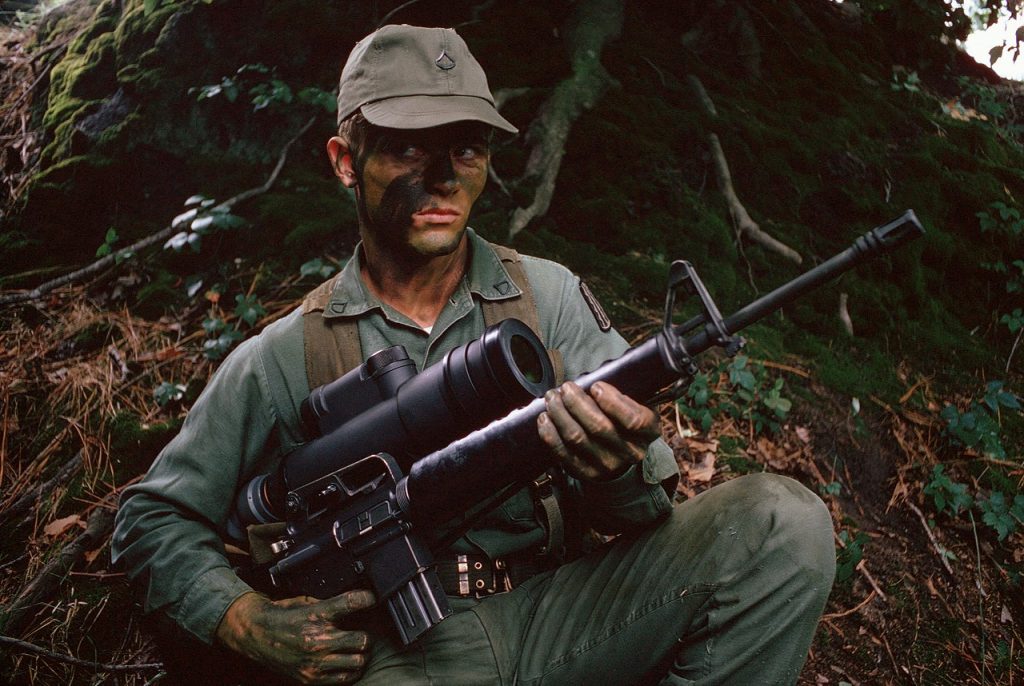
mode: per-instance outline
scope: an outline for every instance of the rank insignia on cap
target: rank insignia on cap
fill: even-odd
[[[611,321],[594,295],[586,284],[581,279],[580,284],[580,291],[582,296],[595,318],[601,332],[608,332],[612,327]]]
[[[442,51],[439,57],[435,60],[435,64],[441,69],[446,71],[455,67],[456,65],[455,61],[448,55],[446,51]]]

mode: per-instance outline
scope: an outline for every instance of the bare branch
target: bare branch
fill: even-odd
[[[848,308],[848,294],[844,292],[839,295],[839,307],[838,316],[846,331],[850,336],[854,336],[854,330],[851,316],[850,316]]]
[[[802,263],[802,258],[799,253],[763,231],[751,217],[736,193],[727,161],[720,141],[716,133],[712,132],[708,134],[708,145],[712,156],[717,182],[727,204],[732,221],[738,235],[747,239],[798,264]],[[711,119],[717,118],[717,111],[713,102],[700,80],[695,75],[689,74],[687,80],[698,102]]]
[[[738,234],[745,237],[751,241],[798,264],[802,263],[802,257],[794,250],[763,231],[751,217],[736,194],[727,162],[720,142],[716,134],[712,133],[707,136],[715,167],[717,182],[729,209],[730,215]]]
[[[178,227],[168,226],[160,231],[136,242],[128,247],[120,249],[78,270],[47,282],[30,291],[0,296],[0,306],[39,299],[59,287],[80,281],[117,264],[118,258],[130,254],[135,254],[152,246],[163,242],[176,231]],[[212,208],[210,212],[224,212],[239,203],[266,192],[273,186],[285,163],[289,148],[316,122],[313,116],[282,149],[275,167],[265,182],[260,186],[244,191]]]
[[[25,586],[14,600],[0,612],[0,625],[4,631],[14,634],[18,633],[27,615],[29,609],[50,595],[61,583],[69,571],[83,559],[86,552],[98,545],[108,537],[113,528],[114,514],[103,507],[94,510],[88,519],[85,531],[68,544],[46,564],[37,576]]]
[[[78,666],[90,668],[98,672],[122,672],[154,670],[163,668],[165,664],[158,662],[154,663],[110,664],[84,660],[73,656],[57,653],[37,645],[11,637],[0,635],[0,643],[11,645],[16,649],[34,653],[66,663]]]

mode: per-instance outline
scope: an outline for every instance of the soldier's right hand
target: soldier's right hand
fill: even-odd
[[[369,659],[369,635],[363,631],[341,629],[339,623],[345,616],[372,606],[376,599],[371,591],[353,590],[326,600],[319,600],[307,596],[275,601],[255,592],[243,595],[230,605],[217,629],[217,638],[227,647],[265,665],[274,671],[305,684],[350,684],[359,680]]]

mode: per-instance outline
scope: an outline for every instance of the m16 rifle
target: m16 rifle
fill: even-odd
[[[409,365],[402,351],[390,349],[382,359],[374,359],[313,394],[303,414],[324,435],[285,457],[278,472],[256,478],[240,493],[231,527],[237,537],[243,525],[285,520],[285,534],[272,545],[276,558],[260,569],[269,585],[282,596],[303,594],[326,598],[368,582],[387,606],[403,642],[407,645],[452,613],[435,572],[428,542],[436,529],[528,483],[551,466],[551,456],[538,435],[536,421],[546,407],[542,395],[553,384],[550,366],[539,341],[523,323],[508,319],[418,375],[400,371],[386,382],[372,382],[378,393],[354,412],[337,410],[355,387]],[[646,341],[574,381],[586,391],[597,381],[607,382],[635,400],[646,403],[678,394],[697,371],[693,358],[713,346],[734,354],[744,343],[735,333],[869,258],[891,250],[925,233],[913,212],[908,210],[901,218],[862,235],[848,249],[724,318],[691,265],[683,260],[671,264],[662,329]],[[673,324],[679,292],[698,300],[700,313],[682,324]],[[528,403],[500,418],[517,398]]]

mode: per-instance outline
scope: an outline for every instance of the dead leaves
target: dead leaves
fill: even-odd
[[[77,513],[63,518],[52,521],[44,527],[43,532],[47,537],[55,538],[63,534],[72,527],[77,525],[84,530],[86,526],[86,522]]]
[[[964,106],[957,97],[947,101],[942,104],[942,111],[953,119],[959,121],[968,121],[975,119],[982,121],[988,121],[988,116],[979,112],[975,109]]]
[[[736,437],[740,435],[738,428],[730,420],[714,427],[711,436],[703,436],[678,424],[669,442],[675,450],[682,478],[676,490],[685,497],[691,497],[711,486],[716,477],[724,477],[731,469],[729,461],[723,460],[721,455],[722,437]],[[786,425],[780,434],[773,436],[759,435],[753,443],[734,456],[762,465],[769,471],[784,473],[804,473],[814,481],[821,481],[823,477],[813,462],[812,434],[808,427]]]

